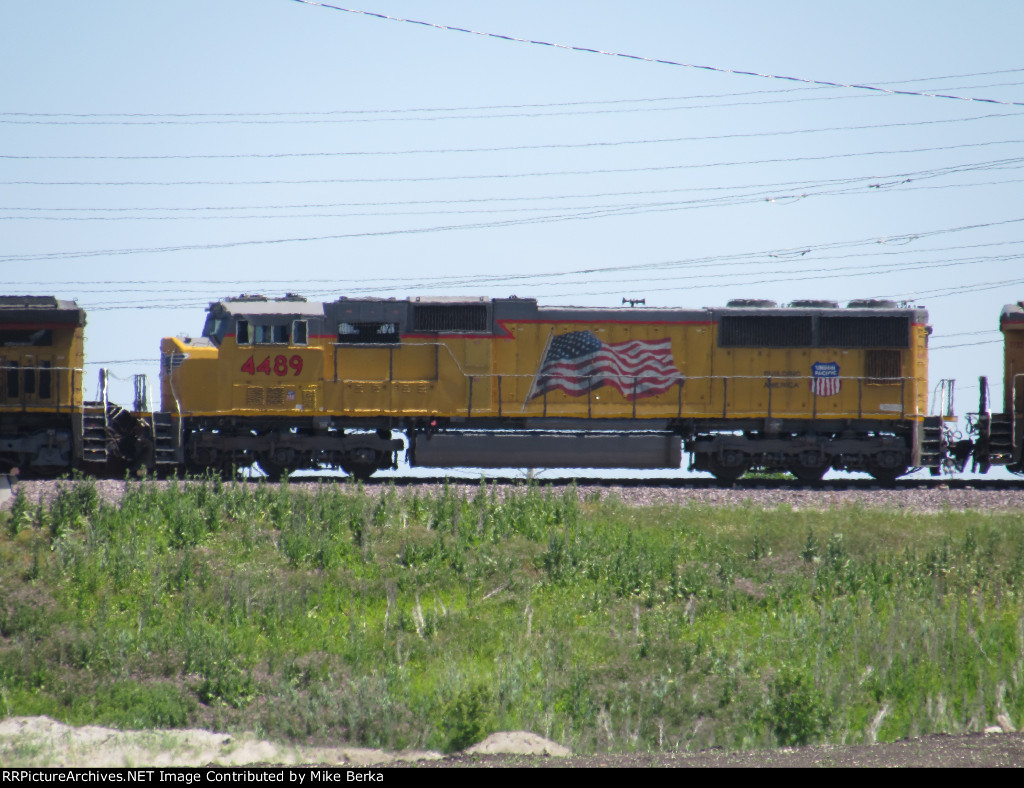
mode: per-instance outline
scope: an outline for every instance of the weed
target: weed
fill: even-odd
[[[127,480],[120,503],[100,502],[90,482],[67,481],[50,504],[17,496],[0,528],[0,709],[6,715],[46,714],[67,721],[134,726],[201,725],[252,729],[293,741],[350,742],[367,746],[460,748],[496,729],[529,729],[557,738],[578,751],[790,744],[824,740],[867,741],[977,729],[998,714],[1024,719],[1024,536],[1019,513],[882,514],[855,506],[819,512],[696,505],[632,509],[615,498],[547,490],[535,483],[500,492],[483,482],[466,493],[451,484],[434,493],[327,484],[314,487],[228,484],[191,478],[165,486]]]
[[[480,684],[475,684],[461,691],[443,708],[441,726],[445,736],[444,751],[448,753],[463,749],[482,740],[491,732],[490,727],[491,706],[493,702],[492,694],[488,688]]]
[[[767,722],[779,746],[804,745],[817,741],[827,729],[830,713],[823,696],[815,687],[812,678],[804,672],[787,667],[782,669],[772,682],[765,715]]]

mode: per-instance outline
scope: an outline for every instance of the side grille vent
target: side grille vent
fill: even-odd
[[[813,325],[811,316],[774,316],[730,315],[720,317],[719,328],[719,346],[724,347],[760,347],[775,348],[811,346],[813,342]]]
[[[487,304],[455,304],[453,305],[418,305],[414,306],[413,321],[415,331],[431,333],[440,332],[485,332],[490,330]]]
[[[905,348],[909,347],[909,321],[902,317],[866,317],[836,316],[834,317],[821,317],[819,325],[819,345],[827,347],[878,347]]]

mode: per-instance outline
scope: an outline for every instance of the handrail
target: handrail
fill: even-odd
[[[689,383],[704,380],[719,380],[723,379],[736,380],[767,381],[769,380],[802,381],[814,380],[813,376],[792,376],[724,375],[695,376],[680,374],[676,376],[657,376],[661,379],[673,379]],[[833,379],[843,382],[850,381],[861,381],[873,386],[880,386],[900,385],[901,382],[918,380],[911,376],[895,378],[885,378],[885,383],[879,383],[880,378],[876,376],[842,376]],[[416,378],[405,379],[373,378],[361,379],[345,378],[338,381],[345,383],[408,383],[431,382],[426,379]],[[534,378],[535,374],[517,373],[465,373],[460,370],[464,377],[485,378]],[[603,373],[598,375],[586,376],[578,376],[582,378],[616,378],[624,380],[643,379],[655,376],[643,375],[618,375],[610,373]]]
[[[807,415],[804,411],[788,409],[779,412],[774,394],[775,384],[782,381],[810,386],[815,376],[731,375],[689,376],[681,374],[673,376],[607,374],[578,376],[579,381],[617,379],[635,392],[637,384],[655,377],[668,384],[665,394],[673,387],[677,388],[677,416],[682,417],[684,400],[682,391],[684,383],[690,385],[706,383],[712,391],[718,380],[722,382],[722,418],[794,417]],[[885,379],[883,384],[877,376],[841,376],[833,379],[841,384],[857,385],[857,411],[828,409],[826,414],[829,418],[844,417],[860,419],[877,416],[906,418],[925,416],[918,403],[919,380],[912,376]],[[508,380],[531,381],[531,394],[535,389],[536,375],[523,373],[462,373],[473,397],[490,381],[496,381],[499,397],[496,409],[482,408],[469,401],[464,411],[477,415],[494,412],[500,415],[507,413],[506,405],[511,404],[501,396]],[[729,388],[741,382],[764,383],[767,389],[768,409],[746,410],[737,411],[728,409]],[[899,387],[898,401],[879,403],[879,407],[865,408],[865,386],[873,388]],[[416,379],[378,379],[350,379],[338,381],[358,385],[381,385],[437,382],[432,380]],[[811,389],[813,399],[811,419],[822,416],[821,400],[830,395],[819,394]],[[592,392],[600,389],[591,385],[586,387],[587,399],[587,417],[591,419],[593,411]],[[536,407],[544,415],[548,415],[547,391]],[[631,396],[632,418],[637,416],[637,396]],[[527,413],[533,400],[528,396],[523,403],[521,413]],[[664,410],[664,403],[653,407]]]

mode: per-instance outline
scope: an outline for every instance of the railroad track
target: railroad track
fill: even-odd
[[[878,507],[883,509],[922,513],[952,510],[1024,512],[1024,481],[1011,479],[929,478],[900,480],[888,487],[872,479],[833,479],[810,485],[790,478],[769,479],[753,478],[726,485],[707,477],[659,478],[581,478],[551,476],[532,480],[539,490],[559,494],[574,488],[583,497],[613,495],[629,506],[693,504],[712,506],[753,505],[768,509],[783,507],[819,509],[847,505]],[[428,495],[437,494],[447,482],[458,496],[474,496],[480,478],[434,475],[382,477],[362,484],[367,494],[374,497],[391,488]],[[67,480],[22,480],[16,480],[0,505],[0,509],[7,509],[19,492],[30,502],[54,500],[62,486],[79,483]],[[354,485],[344,477],[296,473],[288,482],[297,490],[313,491],[321,483]],[[90,479],[83,482],[94,485],[101,500],[116,503],[129,487],[124,480]],[[524,489],[531,480],[504,477],[488,479],[488,488],[502,495]],[[267,482],[257,477],[238,479],[240,483],[253,486]],[[167,480],[150,480],[142,484],[166,485],[175,483]]]
[[[637,478],[553,477],[546,476],[533,479],[533,483],[542,487],[608,488],[612,487],[708,490],[781,490],[826,491],[963,490],[1024,491],[1024,479],[983,479],[946,477],[901,479],[892,484],[883,484],[873,479],[828,479],[815,483],[809,483],[790,478],[760,478],[742,479],[730,484],[725,484],[713,478],[698,477],[674,478]],[[429,486],[447,483],[463,485],[477,484],[480,478],[440,476],[376,477],[363,483],[366,488]],[[308,474],[290,476],[290,483],[308,483],[332,479],[345,483],[345,477],[327,477]],[[511,486],[526,486],[532,480],[501,477],[487,479],[488,485]],[[254,478],[248,481],[256,483],[258,479]]]

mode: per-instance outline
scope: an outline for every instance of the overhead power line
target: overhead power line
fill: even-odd
[[[171,246],[59,252],[0,256],[0,263],[76,259],[98,257],[236,248],[259,245],[278,245],[290,243],[337,240],[360,237],[383,237],[453,230],[488,229],[549,221],[593,218],[586,215],[564,216],[528,218],[494,222],[374,231],[273,239],[255,239],[218,243],[186,244]],[[1024,217],[943,229],[853,242],[838,242],[816,246],[820,250],[839,248],[867,243],[874,243],[890,245],[911,243],[921,238],[1019,223],[1024,222]],[[778,250],[772,253],[780,257],[789,254],[804,255],[807,250],[799,249]],[[653,266],[639,265],[625,267],[637,270]]]
[[[522,203],[586,199],[595,199],[685,194],[727,193],[719,200],[728,200],[750,195],[747,190],[762,190],[761,195],[778,194],[780,190],[795,192],[843,187],[858,189],[865,185],[876,190],[958,174],[1017,169],[1024,165],[1024,158],[983,161],[925,170],[906,170],[898,172],[816,180],[782,181],[763,183],[604,192],[580,192],[564,194],[539,194],[520,196],[493,196],[451,199],[396,200],[328,203],[253,204],[182,206],[167,205],[141,206],[136,204],[131,206],[57,207],[2,205],[0,210],[39,213],[88,213],[107,214],[232,212],[260,210],[290,211],[318,209],[466,205],[489,203]],[[709,202],[716,198],[705,198]]]
[[[353,278],[338,277],[267,279],[250,280],[246,287],[275,289],[279,286],[290,288],[323,285],[350,290],[370,291],[396,285],[403,288],[430,287],[492,286],[513,281],[530,283],[576,276],[586,282],[595,274],[614,272],[628,273],[637,270],[666,270],[712,268],[715,276],[730,277],[735,265],[779,267],[779,259],[802,259],[813,253],[813,259],[818,262],[864,258],[891,258],[1024,245],[1024,240],[1003,240],[999,241],[918,249],[905,245],[882,251],[876,249],[838,254],[818,254],[820,247],[808,247],[795,254],[790,250],[775,250],[643,263],[636,263],[562,271],[473,274],[439,275],[430,277],[388,275],[377,280],[363,275]],[[227,279],[189,279],[188,287],[178,278],[138,279],[105,279],[62,280],[61,286],[74,287],[76,293],[86,292],[111,293],[114,285],[117,292],[166,292],[169,284],[176,284],[176,292],[205,293],[212,287],[239,286],[238,277]],[[837,244],[836,249],[876,246],[888,240],[883,237]],[[21,281],[20,285],[53,287],[52,279],[32,281]],[[932,259],[935,264],[966,262],[975,257]],[[128,290],[125,286],[147,286],[154,286],[144,290]],[[985,258],[989,260],[1002,260],[1008,255]],[[99,290],[84,290],[83,286],[95,287]],[[895,262],[893,266],[904,266],[903,262]],[[198,291],[193,286],[202,286]]]
[[[348,295],[377,294],[407,290],[423,291],[441,286],[448,290],[508,286],[514,281],[517,288],[526,287],[534,288],[545,287],[571,288],[568,292],[555,295],[589,295],[613,293],[625,284],[643,289],[650,283],[657,283],[659,291],[672,291],[684,289],[707,289],[725,286],[737,287],[798,281],[845,280],[866,277],[877,278],[906,271],[933,270],[949,268],[965,269],[974,266],[1016,262],[1022,258],[1018,253],[987,258],[968,258],[907,263],[899,261],[826,267],[819,264],[813,267],[787,268],[768,261],[751,261],[734,264],[725,272],[721,265],[708,263],[688,270],[711,269],[677,275],[662,274],[646,276],[624,273],[628,280],[590,276],[554,281],[558,276],[530,275],[524,280],[521,276],[496,274],[483,281],[451,281],[442,285],[430,278],[409,282],[401,281],[341,287],[341,283],[331,283],[330,287],[303,287],[302,294],[308,297],[328,297],[334,293],[343,292]],[[165,284],[163,289],[152,288],[138,289],[119,287],[117,291],[121,303],[152,303],[191,302],[210,289],[180,291],[181,297],[168,297]],[[109,297],[110,290],[75,290],[76,296]],[[616,289],[582,292],[582,287],[611,286]],[[157,301],[144,301],[142,297],[156,297]],[[768,277],[753,280],[749,277]]]
[[[663,97],[585,100],[539,103],[314,111],[310,110],[241,112],[187,112],[167,113],[145,112],[44,112],[0,111],[0,123],[61,124],[75,125],[77,121],[93,121],[98,124],[111,125],[153,121],[158,124],[191,123],[275,123],[370,122],[375,118],[331,120],[333,116],[385,116],[448,112],[477,112],[503,110],[553,109],[626,104],[647,105],[656,103],[822,91],[830,88],[814,86],[800,86],[791,88]],[[634,109],[541,113],[470,116],[458,115],[447,118],[385,117],[376,119],[393,120],[473,119],[557,116],[567,114],[595,114],[619,112],[648,111],[650,107],[642,106]],[[918,82],[929,82],[1024,72],[1024,68],[897,80],[875,83],[881,85],[899,85]],[[777,103],[770,102],[741,102],[737,104],[684,106],[653,109],[681,110]],[[945,90],[979,89],[1021,85],[1018,81],[952,87]],[[780,103],[844,99],[850,95],[792,99],[781,99]],[[40,120],[7,120],[13,118],[44,119]]]
[[[341,110],[317,112],[211,113],[152,114],[130,113],[100,114],[36,113],[0,113],[0,124],[13,125],[86,126],[296,125],[349,124],[392,122],[418,122],[521,119],[538,119],[571,116],[622,114],[641,112],[677,112],[766,106],[785,104],[877,98],[884,98],[883,94],[871,93],[814,96],[663,106],[648,106],[660,102],[686,102],[698,99],[716,99],[826,90],[819,87],[802,87],[785,90],[751,91],[669,98],[629,99],[526,105],[508,105],[509,108],[535,108],[545,111],[526,112],[522,111],[494,112],[506,108],[502,105],[443,109],[438,108],[383,109],[379,110]],[[978,89],[1021,85],[1019,81],[962,86],[956,89]],[[649,105],[593,109],[578,109],[580,105],[614,105],[640,103]],[[445,112],[462,113],[478,110],[487,114],[420,114]],[[15,119],[24,116],[44,119]]]
[[[1000,113],[973,117],[852,126],[844,126],[684,137],[597,141],[573,143],[555,143],[474,148],[446,148],[394,150],[289,152],[259,153],[197,154],[174,154],[98,155],[78,154],[56,155],[28,155],[0,153],[0,159],[15,160],[193,160],[305,158],[485,153],[519,151],[597,148],[754,138],[925,126],[968,122],[998,118],[1020,117],[1022,113]]]
[[[929,345],[929,351],[957,348],[996,344],[1001,344],[1003,340],[999,339],[994,340],[988,340],[968,343],[964,343],[948,345]]]
[[[870,151],[742,161],[701,162],[673,165],[660,165],[636,168],[615,168],[584,170],[430,176],[351,178],[333,178],[288,180],[284,179],[237,181],[0,181],[0,185],[69,186],[138,186],[257,185],[298,185],[340,183],[400,183],[500,179],[560,176],[585,176],[645,172],[652,172],[770,164],[784,164],[811,161],[820,161],[886,155],[900,155],[969,149],[999,145],[1021,145],[1024,140],[993,140],[983,142],[924,148]]]
[[[506,35],[399,17],[368,11],[347,8],[310,0],[292,0],[299,3],[346,13],[372,17],[388,21],[408,23],[448,31],[526,44],[550,47],[565,50],[627,59],[651,63],[734,75],[786,81],[824,87],[854,89],[892,95],[900,95],[985,103],[1012,106],[1024,106],[1024,102],[1007,101],[988,98],[969,97],[944,93],[933,93],[892,89],[876,85],[855,84],[801,77],[788,76],[715,66],[687,63],[580,46],[522,38]]]
[[[411,217],[498,214],[536,214],[556,210],[550,205],[529,206],[478,208],[435,207],[422,210],[374,210],[318,213],[299,212],[258,213],[215,213],[211,215],[188,215],[179,211],[165,214],[154,212],[140,213],[138,209],[122,210],[112,215],[110,209],[55,209],[60,215],[47,215],[44,209],[0,209],[26,213],[0,216],[0,221],[117,222],[176,221],[188,222],[265,220],[328,219],[367,217]],[[560,210],[591,211],[595,215],[618,216],[736,206],[763,203],[789,204],[799,200],[860,194],[879,194],[897,187],[900,192],[945,189],[964,189],[1022,183],[1024,179],[995,180],[976,183],[950,183],[934,185],[910,185],[915,179],[909,178],[887,183],[864,183],[786,192],[760,192],[693,199],[566,206]],[[101,215],[67,215],[70,210]]]

